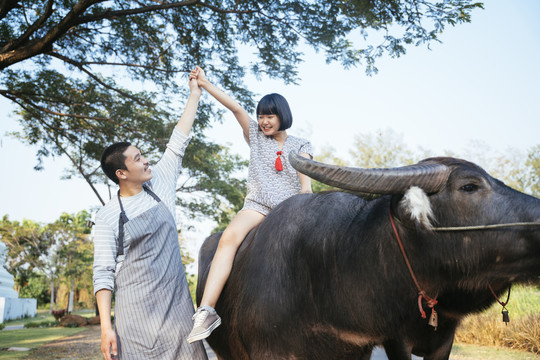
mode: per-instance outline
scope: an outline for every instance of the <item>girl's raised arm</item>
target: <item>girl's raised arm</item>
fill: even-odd
[[[190,79],[196,79],[199,86],[209,93],[217,100],[234,114],[243,131],[245,139],[249,142],[249,125],[250,117],[246,110],[230,96],[208,81],[205,75],[204,70],[197,66],[197,67],[190,72]]]

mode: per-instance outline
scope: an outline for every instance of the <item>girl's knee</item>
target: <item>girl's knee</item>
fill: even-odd
[[[219,246],[232,246],[238,248],[243,241],[247,234],[264,219],[264,216],[259,213],[250,211],[242,211],[233,219],[227,228],[226,228],[221,237]]]

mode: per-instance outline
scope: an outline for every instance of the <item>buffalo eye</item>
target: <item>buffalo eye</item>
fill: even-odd
[[[477,190],[478,190],[478,186],[474,184],[466,184],[460,188],[461,191],[468,192],[473,192]]]

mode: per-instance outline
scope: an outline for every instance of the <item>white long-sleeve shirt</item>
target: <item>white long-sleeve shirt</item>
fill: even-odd
[[[116,194],[96,215],[95,225],[93,230],[94,246],[94,253],[93,276],[94,293],[100,290],[107,289],[113,291],[115,274],[119,269],[129,249],[131,238],[129,233],[125,230],[124,247],[124,255],[117,256],[118,223],[120,211],[118,198]],[[152,169],[153,178],[145,184],[166,204],[176,221],[176,215],[175,206],[177,181],[180,173],[182,160],[185,150],[190,138],[175,127],[166,149],[162,157]],[[144,190],[134,196],[122,197],[122,203],[127,216],[130,220],[134,218],[156,205],[158,203]]]

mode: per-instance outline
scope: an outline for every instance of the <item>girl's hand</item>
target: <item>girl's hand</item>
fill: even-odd
[[[208,82],[203,69],[197,66],[196,65],[195,69],[191,70],[189,79],[195,79],[200,87],[204,88],[204,87]]]
[[[204,70],[197,66],[190,73],[190,81],[196,80],[198,86],[208,92],[213,97],[233,113],[242,128],[245,137],[248,138],[249,134],[249,129],[250,119],[249,115],[242,106],[235,101],[232,97],[228,95],[209,81],[207,79],[205,75]]]
[[[189,78],[189,80],[196,79],[198,74],[197,66],[196,68],[191,70]]]

